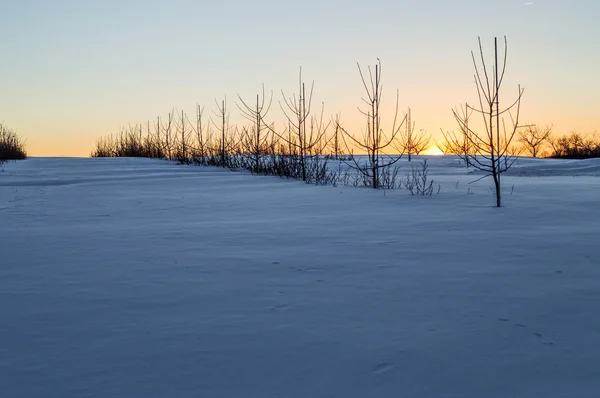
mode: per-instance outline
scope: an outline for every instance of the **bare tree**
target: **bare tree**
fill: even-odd
[[[499,106],[499,95],[506,69],[507,53],[507,42],[505,37],[504,58],[499,65],[497,37],[494,41],[494,63],[490,72],[487,68],[480,37],[478,38],[481,67],[478,66],[474,53],[471,52],[475,73],[474,77],[479,100],[479,108],[475,108],[467,104],[466,109],[481,115],[484,131],[476,131],[473,125],[458,110],[454,109],[453,113],[461,131],[468,130],[468,137],[473,149],[473,154],[456,154],[467,161],[475,168],[485,173],[485,176],[493,176],[497,208],[501,206],[501,174],[507,171],[512,165],[516,159],[510,152],[515,137],[520,126],[518,124],[521,100],[524,91],[519,84],[516,100],[508,106],[501,110]],[[463,134],[448,133],[447,136],[455,147],[465,140]],[[505,121],[505,114],[511,118],[508,127]]]
[[[287,120],[287,134],[283,134],[279,133],[271,126],[266,125],[272,133],[288,144],[288,152],[293,153],[298,157],[302,180],[307,181],[310,177],[308,171],[308,163],[313,155],[317,154],[315,149],[323,147],[322,142],[325,138],[329,125],[324,123],[323,119],[324,103],[322,106],[320,115],[316,116],[311,116],[312,99],[314,88],[314,80],[307,96],[305,84],[302,80],[302,72],[300,69],[299,78],[299,89],[298,94],[288,98],[282,90],[283,103],[279,103],[282,110]]]
[[[207,159],[212,153],[210,148],[211,138],[212,138],[210,121],[204,123],[204,109],[205,108],[196,103],[196,117],[194,122],[190,121],[187,115],[182,115],[182,121],[188,125],[189,131],[184,134],[185,140],[185,144],[186,160],[194,162],[198,164],[205,165],[207,164]]]
[[[272,145],[269,141],[270,131],[264,120],[270,109],[272,102],[272,91],[267,104],[265,100],[265,90],[263,84],[262,89],[262,97],[259,93],[256,97],[256,101],[255,105],[250,106],[238,95],[240,103],[235,103],[242,114],[242,116],[252,123],[251,127],[242,129],[241,148],[240,148],[242,156],[249,156],[253,163],[251,170],[256,173],[260,172],[262,158],[266,155],[269,149]]]
[[[470,165],[469,155],[473,155],[473,147],[471,140],[469,127],[469,123],[472,113],[467,104],[465,107],[460,109],[460,118],[463,122],[459,124],[459,130],[458,135],[448,133],[441,131],[445,141],[441,144],[437,144],[445,154],[451,154],[456,155],[464,159],[467,170]]]
[[[182,110],[179,118],[175,122],[175,128],[179,133],[176,139],[177,143],[175,151],[173,155],[179,162],[184,163],[188,163],[189,161],[188,153],[189,145],[189,132],[192,130],[187,127],[191,124],[188,119],[183,110]]]
[[[173,155],[172,146],[172,139],[171,132],[173,125],[173,112],[168,113],[168,122],[165,127],[165,125],[161,125],[162,129],[164,132],[164,137],[165,141],[164,144],[164,149],[167,159],[171,160]]]
[[[415,131],[415,124],[412,120],[411,115],[411,110],[409,107],[407,115],[407,119],[404,132],[399,135],[399,142],[396,148],[400,153],[408,156],[408,161],[412,161],[412,155],[418,155],[430,146],[431,136],[426,134],[425,130],[420,130],[417,134]]]
[[[383,175],[392,166],[399,161],[402,155],[393,156],[386,153],[387,148],[391,147],[406,120],[406,115],[398,124],[398,106],[399,94],[397,90],[395,112],[391,130],[386,135],[381,127],[380,105],[382,95],[381,72],[381,63],[379,58],[373,75],[372,68],[368,66],[369,80],[368,83],[359,64],[358,69],[366,94],[363,100],[367,106],[367,111],[357,108],[366,118],[367,127],[363,134],[362,138],[358,138],[351,134],[343,127],[338,124],[338,128],[343,132],[342,137],[352,163],[346,163],[352,168],[358,171],[374,190],[380,188]],[[361,164],[351,148],[350,144],[367,153],[367,164]]]
[[[192,124],[192,130],[195,134],[195,145],[192,149],[192,160],[199,164],[206,165],[206,158],[208,154],[206,130],[210,128],[209,123],[205,126],[203,122],[204,108],[197,104],[196,105],[196,122],[194,127]]]
[[[334,157],[334,159],[338,160],[342,152],[341,147],[340,132],[340,118],[339,114],[335,116],[333,126],[333,132],[330,141],[332,144],[331,152]]]
[[[552,126],[539,127],[535,125],[528,125],[519,130],[519,140],[523,145],[528,152],[533,158],[538,157],[541,150],[547,144],[550,137],[552,133]]]
[[[230,129],[229,124],[229,114],[227,111],[226,99],[223,99],[220,104],[215,100],[217,107],[217,111],[213,112],[218,119],[218,123],[214,121],[212,122],[220,133],[220,137],[218,146],[217,150],[219,155],[219,165],[222,167],[226,167],[227,143],[227,135]]]
[[[161,137],[162,125],[160,120],[160,116],[157,117],[157,122],[155,128],[155,133],[157,149],[159,152],[161,156],[159,157],[166,157],[166,151],[164,147],[163,146],[163,142]]]

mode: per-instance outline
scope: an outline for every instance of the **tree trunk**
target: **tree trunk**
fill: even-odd
[[[494,178],[495,187],[496,195],[496,207],[501,207],[501,186],[499,178],[498,179],[495,175]]]

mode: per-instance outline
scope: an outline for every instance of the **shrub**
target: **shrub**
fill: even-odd
[[[24,142],[18,137],[14,131],[9,129],[0,122],[0,163],[3,163],[9,160],[21,160],[26,159],[27,156]]]
[[[158,158],[164,158],[165,156],[162,145],[156,138],[150,135],[144,137],[141,131],[131,130],[122,132],[116,137],[112,136],[101,138],[96,141],[96,148],[91,152],[91,157],[135,157]]]
[[[425,159],[421,162],[420,167],[411,166],[411,172],[406,173],[404,181],[404,185],[411,195],[432,196],[434,189],[434,181],[428,179],[428,168],[427,159]],[[438,187],[438,194],[439,192],[439,185]]]

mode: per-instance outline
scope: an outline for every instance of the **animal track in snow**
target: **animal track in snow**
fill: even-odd
[[[285,304],[280,304],[282,305],[276,305],[272,307],[271,306],[271,310],[278,311],[287,310],[291,308],[290,306]]]
[[[549,346],[553,346],[556,344],[552,341],[548,340],[549,341],[543,341],[542,344],[545,345]],[[526,328],[526,325],[518,323],[515,323],[514,325],[515,327]],[[542,338],[543,336],[542,334],[538,332],[534,332],[533,335],[539,338]],[[498,318],[499,321],[505,322],[509,322],[511,320],[504,318]]]
[[[381,374],[391,370],[394,369],[394,365],[390,363],[386,362],[382,362],[384,363],[381,363],[372,369],[372,372],[377,374]]]

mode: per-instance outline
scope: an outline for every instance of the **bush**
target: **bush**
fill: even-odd
[[[9,160],[21,160],[26,159],[27,156],[24,142],[17,136],[15,132],[7,128],[7,127],[0,123],[0,163],[3,163]]]
[[[121,132],[121,133],[115,137],[111,136],[98,139],[96,143],[96,148],[91,152],[91,157],[135,157],[158,158],[164,158],[165,156],[162,146],[154,137],[150,136],[144,137],[139,131],[139,135],[136,131]]]
[[[428,168],[427,159],[424,159],[418,168],[414,165],[411,166],[411,172],[405,174],[404,185],[411,195],[432,196],[434,191],[434,181],[428,179]],[[440,188],[438,185],[438,194]]]

